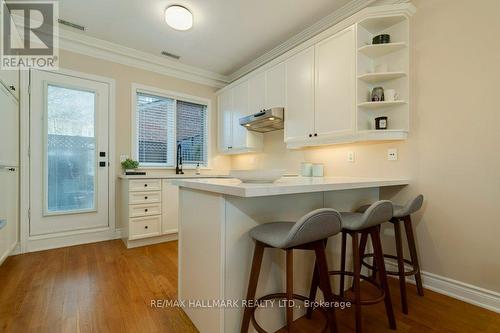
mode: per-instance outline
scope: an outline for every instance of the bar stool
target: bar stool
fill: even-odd
[[[374,255],[377,260],[377,264],[382,262],[383,255],[379,231],[379,225],[391,219],[393,215],[393,206],[391,202],[387,200],[381,200],[370,205],[363,213],[355,212],[342,212],[341,214],[343,227],[342,232],[341,267],[340,271],[330,271],[329,275],[340,275],[340,291],[339,295],[342,300],[354,303],[355,309],[355,316],[356,332],[362,332],[362,325],[361,306],[375,304],[384,301],[386,313],[389,323],[390,329],[396,329],[396,324],[384,265],[380,264],[378,268],[380,273],[380,285],[368,277],[361,274],[361,259],[358,242],[360,233],[363,238],[370,235],[374,248]],[[360,283],[362,279],[368,282],[377,288],[380,293],[377,298],[367,299],[361,299],[360,293],[361,291]],[[352,239],[353,272],[349,272],[345,270],[346,258],[346,237],[348,233]],[[350,299],[344,296],[344,287],[345,275],[353,276],[353,283],[354,299]],[[317,272],[315,270],[311,285],[310,301],[315,299],[318,282]],[[313,310],[308,308],[306,316],[310,318]]]
[[[386,258],[397,260],[398,267],[398,271],[386,271],[387,275],[395,276],[399,277],[400,290],[402,309],[404,314],[408,314],[408,307],[405,276],[414,275],[416,283],[418,295],[422,296],[424,295],[417,252],[412,227],[411,214],[415,213],[422,207],[424,196],[420,194],[413,199],[408,201],[405,205],[394,205],[394,212],[393,217],[390,221],[393,225],[395,233],[396,249],[396,256],[387,254],[383,255]],[[373,271],[372,275],[375,280],[377,270],[375,266],[368,264],[365,260],[366,258],[373,257],[373,253],[365,254],[367,238],[366,235],[361,239],[360,248],[360,252],[362,256],[362,264]],[[400,222],[404,224],[411,261],[404,258],[401,230]],[[405,263],[411,266],[411,270],[405,272]],[[357,210],[361,212],[369,207],[364,205]]]
[[[258,299],[256,303],[267,300],[276,299],[287,299],[286,319],[288,332],[290,332],[293,319],[293,308],[290,301],[294,299],[306,301],[307,297],[293,293],[293,249],[315,250],[316,260],[316,265],[315,269],[318,273],[319,283],[324,293],[325,301],[333,304],[334,300],[329,281],[325,251],[326,239],[340,232],[342,227],[341,215],[334,209],[323,208],[312,211],[296,222],[277,222],[267,223],[253,228],[250,232],[250,236],[256,241],[250,275],[246,300],[254,302],[263,255],[265,248],[276,248],[286,250],[286,293],[279,293],[267,295]],[[267,332],[255,321],[255,307],[245,306],[241,329],[242,333],[248,332],[250,320],[255,328],[259,333]],[[324,311],[327,321],[325,329],[329,327],[331,332],[338,333],[335,315],[334,306]]]

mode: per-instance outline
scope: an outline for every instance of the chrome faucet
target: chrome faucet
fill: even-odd
[[[177,150],[176,167],[176,174],[184,174],[183,170],[182,169],[182,147],[180,143],[177,146]]]

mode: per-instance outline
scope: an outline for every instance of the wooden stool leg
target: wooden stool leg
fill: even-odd
[[[290,333],[292,332],[293,314],[293,309],[292,305],[293,297],[293,249],[286,249],[286,283],[287,305],[286,314],[287,328],[287,332]]]
[[[404,217],[405,230],[407,238],[409,250],[410,250],[410,254],[412,265],[416,271],[415,278],[418,294],[423,297],[424,291],[421,278],[420,267],[416,247],[414,236],[413,234],[411,218],[410,216]]]
[[[401,230],[400,225],[400,221],[397,219],[393,219],[395,220],[391,221],[394,226],[396,246],[396,250],[399,276],[400,291],[402,310],[404,314],[408,314],[408,308],[406,288],[404,258]]]
[[[316,245],[314,246],[316,257],[317,268],[318,272],[320,287],[323,292],[324,298],[326,302],[330,305],[327,309],[328,323],[331,333],[337,333],[338,330],[335,313],[335,309],[333,305],[334,299],[332,292],[330,283],[327,263],[325,251],[325,242],[316,242]]]
[[[309,300],[311,304],[315,302],[317,290],[319,283],[319,275],[317,259],[314,267],[314,271],[313,275],[310,289]],[[306,316],[307,320],[312,318],[313,307],[309,306],[306,311]]]
[[[254,252],[251,269],[246,299],[248,301],[254,301],[260,272],[263,255],[264,249],[264,245],[260,242],[256,242]],[[251,317],[251,307],[245,306],[241,329],[241,333],[247,333]]]
[[[341,254],[341,265],[340,269],[341,273],[340,278],[340,287],[339,294],[342,298],[344,296],[345,286],[345,275],[341,272],[345,272],[346,256],[346,236],[347,238],[346,232],[342,232]]]
[[[383,254],[381,242],[380,237],[380,232],[378,227],[372,228],[370,233],[374,249],[374,254],[378,268],[380,284],[385,294],[384,300],[385,304],[386,312],[388,318],[389,324],[391,329],[396,329],[396,324],[390,294],[385,267]]]
[[[362,263],[363,255],[365,254],[368,237],[368,233],[362,233],[361,235],[359,249],[360,257],[360,259]],[[354,291],[354,279],[351,286],[351,290]]]
[[[372,271],[371,278],[373,281],[377,281],[377,264],[375,254],[373,257],[372,265],[373,269]],[[381,228],[381,225],[379,224],[377,227],[380,235]],[[373,238],[372,240],[372,248],[373,246]],[[371,238],[371,235],[370,236]]]
[[[353,279],[355,299],[354,300],[355,310],[355,314],[356,332],[361,333],[362,331],[361,301],[360,290],[360,279],[361,269],[359,248],[358,239],[358,233],[354,231],[351,235],[352,239],[353,261]]]

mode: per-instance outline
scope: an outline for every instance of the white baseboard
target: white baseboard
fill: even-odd
[[[18,245],[18,243],[14,243],[11,248],[6,250],[0,257],[0,266],[5,261],[8,256],[12,255]]]
[[[447,296],[493,311],[500,314],[500,293],[455,280],[425,271],[421,271],[424,289],[425,288]],[[386,267],[391,270],[397,271],[397,264],[393,261],[385,260]],[[413,276],[410,277],[407,277],[407,281],[413,284],[416,284]]]
[[[168,234],[156,237],[153,237],[135,240],[123,240],[128,249],[138,247],[156,244],[165,242],[174,241],[178,239],[178,233],[171,233],[173,234]]]
[[[92,243],[97,242],[117,239],[121,238],[121,230],[119,229],[101,228],[103,229],[80,231],[72,233],[65,233],[30,237],[27,242],[25,252],[32,252],[52,249],[70,246]]]

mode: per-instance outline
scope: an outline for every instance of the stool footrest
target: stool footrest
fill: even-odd
[[[419,271],[410,260],[406,259],[403,259],[404,263],[408,264],[408,265],[412,266],[413,270],[405,270],[404,275],[407,276],[415,275],[415,274],[419,273]],[[374,270],[374,266],[369,264],[364,260],[367,258],[371,258],[375,255],[372,253],[367,253],[362,256],[361,264],[366,267],[372,270]],[[397,271],[391,271],[386,269],[386,274],[388,275],[395,276],[399,276],[399,272]],[[384,258],[392,259],[393,260],[398,260],[397,256],[386,254],[384,254]]]
[[[259,304],[260,303],[266,301],[279,299],[286,300],[288,299],[286,293],[272,293],[274,294],[269,294],[261,297],[257,299],[255,303]],[[262,333],[269,333],[263,329],[258,323],[255,318],[255,311],[260,306],[251,307],[251,322],[257,332]],[[326,332],[328,328],[328,317],[325,309],[321,307],[321,312],[325,318],[325,325],[320,332]],[[309,301],[309,298],[305,296],[297,294],[293,294],[293,299],[296,300],[303,301],[301,302]]]
[[[360,275],[361,279],[369,283],[373,286],[380,292],[379,296],[373,298],[365,299],[361,299],[360,302],[361,305],[369,305],[376,304],[384,300],[385,294],[380,285],[374,280],[369,277],[364,275]],[[354,273],[349,271],[329,271],[329,275],[341,275],[354,276]],[[334,296],[342,301],[347,301],[353,303],[356,301],[354,298],[342,297],[338,295]]]

